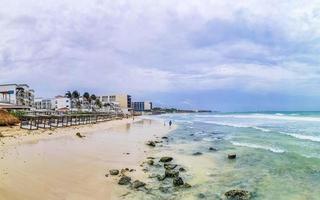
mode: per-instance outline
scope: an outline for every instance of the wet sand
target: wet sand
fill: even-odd
[[[147,177],[142,171],[140,165],[145,159],[149,155],[153,153],[151,148],[145,145],[145,141],[167,134],[170,129],[159,122],[150,120],[140,120],[133,123],[131,118],[92,125],[57,129],[53,131],[47,131],[28,133],[24,133],[18,136],[1,138],[0,153],[0,199],[17,200],[64,199],[68,200],[97,199],[119,199],[121,195],[127,194],[129,191],[126,187],[122,187],[117,184],[118,177],[109,176],[105,177],[108,173],[110,169],[120,169],[124,168],[135,169],[136,171],[127,173],[134,179],[138,179],[148,182]],[[79,138],[74,134],[78,132],[87,137]]]

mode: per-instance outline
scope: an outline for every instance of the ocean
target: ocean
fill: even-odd
[[[179,127],[169,134],[170,141],[158,155],[168,154],[176,156],[176,161],[184,165],[189,173],[184,177],[193,187],[188,191],[175,194],[177,199],[196,199],[201,193],[204,199],[223,199],[225,192],[232,189],[242,189],[250,191],[253,199],[313,200],[320,199],[320,112],[249,112],[245,113],[237,113],[169,114],[145,117],[161,121],[167,125],[169,120]],[[234,160],[228,160],[227,155],[234,152],[238,157]],[[204,153],[198,157],[192,154],[196,152]],[[210,147],[217,149],[217,151],[208,151]]]

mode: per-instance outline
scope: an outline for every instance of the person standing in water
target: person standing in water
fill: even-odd
[[[171,119],[169,122],[169,126],[171,127],[172,123]]]

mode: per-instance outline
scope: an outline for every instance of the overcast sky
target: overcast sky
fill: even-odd
[[[116,92],[132,94],[135,100],[149,99],[161,106],[175,106],[187,108],[206,108],[218,110],[320,110],[320,1],[262,0],[253,1],[189,0],[144,0],[0,0],[0,83],[26,83],[36,90],[36,96],[49,97],[71,90],[77,89],[81,92],[87,91],[98,95]]]

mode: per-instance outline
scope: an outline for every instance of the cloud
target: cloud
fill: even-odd
[[[252,93],[278,92],[290,94],[299,93],[308,95],[314,94],[319,86],[319,62],[316,58],[320,49],[319,43],[320,33],[319,25],[320,21],[319,4],[311,0],[307,5],[302,1],[222,1],[171,0],[157,1],[101,1],[82,0],[52,1],[54,0],[36,1],[3,0],[5,6],[0,8],[0,83],[15,82],[26,82],[36,89],[38,95],[52,96],[69,89],[92,90],[97,93],[118,92],[128,92],[138,95],[143,93],[216,90],[227,89],[236,89]]]

